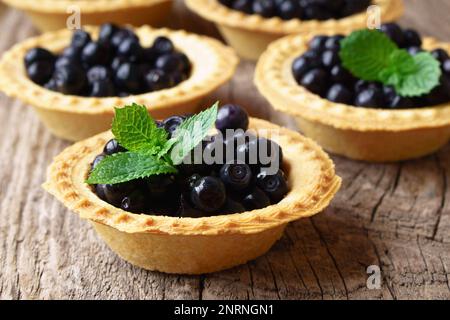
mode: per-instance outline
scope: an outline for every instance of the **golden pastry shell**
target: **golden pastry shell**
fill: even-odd
[[[27,51],[33,47],[40,46],[55,52],[59,52],[69,44],[72,32],[68,30],[62,30],[48,33],[24,41],[16,45],[4,54],[0,61],[0,89],[9,96],[17,98],[34,107],[44,122],[56,135],[69,140],[79,140],[108,129],[114,112],[114,107],[128,104],[134,102],[148,106],[148,111],[158,118],[173,114],[175,110],[181,114],[195,111],[201,99],[231,78],[234,73],[238,63],[238,58],[232,49],[223,45],[217,40],[183,31],[175,31],[167,29],[154,29],[147,26],[134,29],[143,45],[149,46],[156,36],[165,36],[170,38],[176,47],[187,55],[192,65],[192,71],[190,77],[176,86],[171,88],[122,98],[118,97],[96,98],[67,95],[45,89],[29,80],[26,74],[23,59]],[[98,32],[98,27],[86,27],[85,29],[95,36]]]
[[[88,185],[84,182],[90,169],[90,165],[96,155],[100,154],[104,145],[112,136],[111,132],[105,132],[70,146],[57,156],[49,168],[44,188],[58,199],[68,208],[78,213],[82,217],[114,228],[120,231],[130,233],[146,233],[179,235],[253,234],[305,217],[308,217],[319,212],[327,206],[339,188],[341,180],[335,173],[334,164],[324,151],[311,140],[302,136],[298,133],[278,126],[263,120],[251,118],[249,127],[258,131],[262,129],[270,131],[276,130],[279,135],[277,141],[283,149],[285,164],[289,173],[289,180],[290,192],[278,204],[257,210],[249,211],[239,214],[223,215],[199,218],[182,218],[136,214],[121,210],[99,199]]]
[[[258,63],[255,75],[255,81],[262,94],[267,95],[272,93],[283,96],[293,104],[279,105],[274,106],[279,110],[314,121],[342,129],[352,129],[360,131],[382,130],[393,131],[409,130],[409,129],[438,127],[450,125],[450,103],[437,106],[422,108],[392,110],[369,108],[364,108],[338,103],[334,103],[311,92],[297,83],[292,74],[291,67],[293,60],[308,49],[308,43],[314,34],[289,36],[273,43],[263,55]],[[442,48],[450,53],[450,44],[440,42],[431,38],[423,38],[423,48],[429,50],[437,48]]]
[[[284,20],[278,17],[266,18],[256,14],[248,14],[229,8],[215,0],[186,0],[187,5],[193,10],[204,18],[223,25],[261,32],[283,34],[318,32],[325,30],[333,30],[337,33],[343,32],[366,26],[367,22],[366,12],[357,13],[340,19],[331,19],[323,21],[315,20],[302,20],[298,19]],[[403,4],[401,0],[373,0],[373,5],[377,5],[380,9],[380,15],[383,21],[389,21],[395,19],[403,13]]]

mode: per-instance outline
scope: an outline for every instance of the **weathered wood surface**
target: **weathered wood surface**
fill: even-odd
[[[143,299],[237,299],[355,299],[368,298],[381,299],[450,298],[450,145],[431,157],[395,164],[369,164],[347,160],[334,155],[338,173],[344,178],[343,187],[329,209],[311,219],[306,219],[290,224],[285,235],[268,254],[250,263],[227,271],[205,276],[176,276],[150,272],[134,267],[118,258],[97,236],[89,224],[71,213],[41,189],[47,165],[68,143],[51,136],[30,108],[0,94],[0,120],[2,131],[0,153],[0,299],[50,299],[55,298],[98,299],[102,298]],[[288,118],[272,112],[268,104],[258,94],[252,84],[253,63],[243,62],[232,82],[215,94],[223,101],[233,101],[248,107],[253,114],[292,126]],[[416,27],[426,34],[450,41],[448,19],[450,4],[445,0],[407,0],[408,9],[402,23]],[[36,33],[30,23],[20,12],[0,7],[1,53],[14,43]],[[211,25],[188,13],[182,5],[178,5],[173,24],[201,33],[215,32]],[[366,268],[370,265],[380,265],[383,277],[381,290],[368,290]]]

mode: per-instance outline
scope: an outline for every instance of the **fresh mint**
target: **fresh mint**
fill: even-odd
[[[87,183],[92,184],[115,184],[140,178],[144,178],[153,175],[171,173],[176,173],[177,171],[175,167],[163,159],[158,159],[158,158],[144,153],[130,152],[122,152],[107,157],[98,164],[88,178]]]
[[[355,31],[341,41],[341,49],[339,53],[344,67],[352,73],[355,77],[368,81],[377,81],[387,85],[392,85],[399,95],[407,97],[419,96],[428,93],[439,84],[439,79],[441,75],[440,63],[430,54],[425,52],[412,56],[405,50],[400,48],[384,34],[376,30],[371,30],[365,29]]]
[[[193,149],[202,141],[216,121],[218,108],[218,101],[212,107],[196,115],[189,118],[182,123],[173,134],[173,138],[167,142],[168,146],[164,149],[171,149],[170,157],[175,165],[179,165],[190,152]]]
[[[168,140],[168,135],[165,130],[157,127],[156,123],[144,106],[134,104],[120,108],[116,108],[112,126],[112,131],[121,146],[125,147],[128,151],[108,156],[98,163],[85,182],[92,184],[116,184],[140,178],[145,178],[153,175],[173,173],[177,172],[176,165],[180,164],[186,155],[200,143],[214,125],[217,117],[218,102],[210,108],[183,121],[174,133],[172,138]]]
[[[112,126],[112,132],[120,145],[130,151],[141,152],[145,152],[154,155],[159,153],[167,141],[167,132],[162,128],[158,128],[155,122],[148,113],[147,109],[143,106],[133,103],[132,105],[121,108],[116,108]]]

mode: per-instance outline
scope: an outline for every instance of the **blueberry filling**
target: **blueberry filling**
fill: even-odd
[[[354,77],[343,65],[339,55],[340,41],[345,37],[341,35],[330,36],[318,35],[310,41],[308,50],[303,54],[295,59],[291,65],[292,73],[298,84],[323,98],[333,102],[356,106],[360,107],[394,109],[417,108],[442,104],[450,101],[450,59],[448,53],[442,49],[436,49],[430,52],[440,63],[442,74],[439,85],[429,93],[421,96],[411,97],[403,97],[396,93],[393,87],[377,82],[368,82]],[[423,51],[421,36],[413,29],[402,29],[398,24],[392,23],[382,24],[380,30],[386,35],[400,48],[406,49],[411,56]]]
[[[92,187],[98,197],[114,206],[133,213],[156,214],[180,217],[198,217],[238,213],[248,210],[259,209],[280,202],[288,192],[287,178],[282,169],[282,156],[281,147],[272,140],[255,136],[243,131],[248,129],[249,120],[246,111],[239,106],[228,104],[219,109],[216,123],[217,135],[207,136],[199,145],[205,158],[201,159],[201,163],[183,163],[176,166],[179,171],[175,174],[161,174],[117,184],[97,184]],[[96,156],[91,164],[91,171],[107,156],[127,151],[113,138],[106,143],[102,153]],[[172,116],[156,124],[171,135],[188,116]],[[233,129],[238,131],[230,132],[231,136],[225,142],[220,130]],[[208,162],[205,155],[210,154],[214,157],[216,152],[223,152],[224,156],[215,157],[215,161]],[[266,152],[259,152],[263,145],[268,147]],[[225,155],[231,149],[231,162]],[[251,158],[256,153],[256,159]]]
[[[307,20],[320,20],[337,19],[349,16],[363,11],[371,4],[372,0],[218,0],[221,4],[230,8],[236,10],[249,14],[256,14],[266,18],[278,17],[284,20],[296,19]]]
[[[73,33],[70,45],[62,51],[59,55],[39,47],[28,50],[24,58],[26,72],[30,80],[50,90],[64,94],[93,97],[127,96],[133,94],[140,94],[164,89],[172,87],[187,79],[190,75],[191,69],[191,63],[186,55],[176,50],[171,40],[162,36],[156,38],[151,46],[147,48],[142,47],[136,34],[131,30],[121,28],[112,24],[103,24],[100,29],[98,40],[93,40],[88,32],[79,29]]]

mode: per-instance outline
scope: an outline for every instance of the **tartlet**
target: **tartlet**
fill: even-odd
[[[231,9],[221,4],[216,0],[187,0],[186,3],[189,8],[204,18],[215,23],[219,30],[226,40],[237,52],[243,58],[252,60],[256,60],[272,41],[290,34],[305,33],[315,32],[316,33],[322,33],[328,30],[332,30],[338,33],[346,33],[353,30],[365,27],[367,23],[367,19],[366,12],[356,14],[340,19],[332,19],[324,21],[312,20],[304,21],[297,19],[283,20],[278,17],[268,18],[253,14],[249,15],[239,11]],[[400,17],[403,12],[403,4],[401,0],[374,0],[373,4],[379,6],[381,17],[383,21],[391,21]]]
[[[90,162],[102,149],[106,141],[113,136],[109,131],[75,144],[58,155],[48,170],[47,180],[43,186],[68,208],[78,213],[81,218],[88,219],[103,239],[119,256],[133,264],[146,269],[170,273],[195,274],[214,272],[244,263],[265,253],[282,235],[287,223],[316,214],[327,206],[340,186],[341,180],[335,173],[333,163],[323,150],[312,141],[295,132],[255,118],[249,120],[251,129],[277,130],[278,139],[276,141],[284,149],[284,168],[289,174],[290,192],[277,204],[261,209],[242,213],[199,218],[181,218],[136,214],[121,210],[101,200],[85,182],[90,170]]]
[[[9,96],[17,98],[33,107],[41,119],[51,132],[57,136],[72,141],[80,140],[106,130],[110,127],[115,106],[125,105],[131,102],[147,105],[150,113],[156,118],[162,118],[177,113],[192,113],[198,110],[200,100],[230,79],[234,73],[238,63],[238,58],[231,48],[225,46],[216,40],[182,31],[174,31],[167,29],[154,29],[147,26],[134,29],[143,44],[148,45],[158,36],[165,36],[172,40],[176,48],[187,55],[192,65],[192,70],[189,78],[174,87],[142,94],[123,97],[93,98],[70,95],[64,95],[47,89],[34,83],[27,77],[23,60],[24,56],[29,49],[40,46],[44,47],[54,52],[59,52],[69,44],[72,32],[68,30],[63,30],[52,32],[21,42],[5,53],[0,62],[0,90]],[[91,34],[96,35],[99,29],[95,27],[85,27]]]
[[[136,26],[140,26],[146,24],[153,25],[157,25],[163,22],[168,16],[171,10],[172,0],[67,0],[43,0],[39,1],[29,0],[2,0],[7,4],[12,7],[22,10],[29,16],[38,29],[43,32],[57,30],[67,27],[67,21],[73,14],[75,8],[80,11],[80,20],[82,25],[97,25],[108,22],[113,22],[119,24],[131,24]]]
[[[328,151],[354,159],[378,162],[386,162],[399,161],[423,156],[434,152],[446,144],[450,138],[450,104],[446,103],[437,106],[411,109],[388,110],[384,109],[364,108],[332,102],[322,98],[299,85],[294,78],[291,71],[291,65],[294,59],[308,49],[308,44],[314,34],[289,36],[272,43],[257,64],[254,80],[258,89],[272,105],[275,109],[294,116],[302,132],[316,141]],[[431,38],[424,38],[422,48],[429,50],[441,48],[450,53],[450,45]]]

